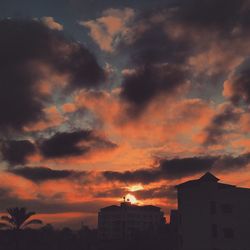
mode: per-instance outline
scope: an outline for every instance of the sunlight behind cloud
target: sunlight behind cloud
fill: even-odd
[[[139,190],[143,190],[144,188],[141,184],[138,184],[134,185],[127,187],[128,190],[132,192],[139,191]]]

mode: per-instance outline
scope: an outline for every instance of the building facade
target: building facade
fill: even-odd
[[[210,173],[205,173],[200,179],[188,181],[177,186],[178,200],[178,210],[173,212],[172,223],[178,226],[179,250],[250,250],[250,189],[237,187],[233,185],[219,183],[219,179]]]
[[[135,205],[128,201],[124,201],[118,206],[114,205],[102,208],[98,214],[98,231],[100,239],[105,239],[109,240],[114,239],[131,239],[137,234],[141,232],[150,231],[157,231],[160,226],[164,225],[165,221],[164,215],[160,208],[152,205],[142,206]]]

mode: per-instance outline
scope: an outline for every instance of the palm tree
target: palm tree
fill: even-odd
[[[28,220],[31,216],[35,215],[35,212],[27,212],[26,208],[22,208],[14,207],[16,208],[11,208],[7,209],[7,211],[8,215],[2,216],[1,215],[1,220],[4,222],[0,222],[0,228],[7,228],[17,230],[23,229],[28,226],[34,224],[42,224],[42,221],[38,219],[34,219]]]

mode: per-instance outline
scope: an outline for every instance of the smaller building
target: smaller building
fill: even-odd
[[[120,206],[114,205],[102,208],[98,214],[98,231],[100,239],[131,239],[137,234],[141,232],[150,231],[154,232],[158,230],[161,226],[165,224],[165,220],[164,215],[160,207],[149,205],[141,206],[133,204],[129,201],[125,201],[120,204]]]

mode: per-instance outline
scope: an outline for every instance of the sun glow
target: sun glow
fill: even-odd
[[[128,201],[131,202],[133,204],[139,203],[138,202],[135,196],[131,194],[127,194],[125,197],[127,202]]]
[[[140,184],[136,184],[138,185],[135,185],[127,187],[128,190],[132,192],[142,190],[144,189],[142,185]]]

